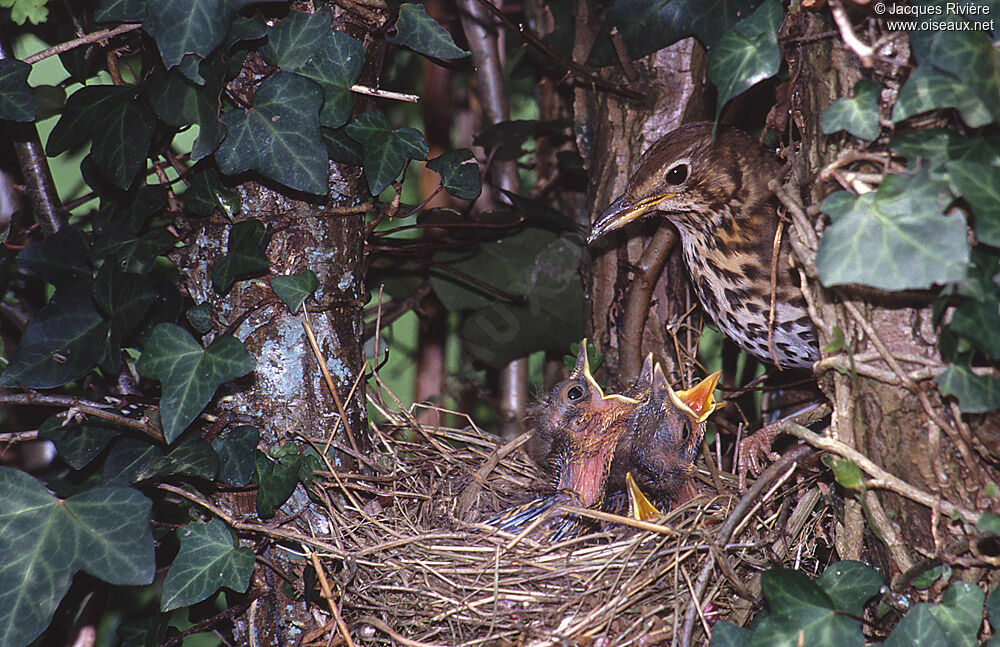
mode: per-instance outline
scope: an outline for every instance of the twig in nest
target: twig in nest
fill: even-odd
[[[464,519],[474,503],[481,490],[487,476],[499,463],[505,457],[528,441],[533,432],[526,432],[519,435],[509,442],[492,452],[482,466],[473,474],[471,482],[466,487],[459,497],[456,509],[457,516]]]
[[[317,575],[320,583],[323,597],[327,600],[330,610],[336,622],[338,628],[348,647],[354,647],[354,643],[348,630],[342,618],[336,602],[334,601],[333,594],[322,565],[319,560],[318,555],[313,551],[306,550],[307,553]]]
[[[716,540],[717,544],[725,544],[729,542],[735,531],[760,503],[764,495],[771,487],[772,483],[779,484],[789,477],[799,462],[807,457],[813,451],[806,445],[799,445],[789,450],[764,471],[733,509],[724,523],[720,526]],[[708,558],[703,565],[694,587],[694,592],[686,610],[684,622],[678,643],[682,647],[689,647],[701,597],[703,595],[714,566],[714,561]]]

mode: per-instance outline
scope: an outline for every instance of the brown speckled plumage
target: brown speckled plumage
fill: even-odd
[[[774,320],[769,341],[769,321],[773,246],[779,221],[777,199],[767,187],[768,180],[781,176],[781,165],[777,157],[744,132],[720,124],[713,144],[711,121],[687,124],[662,137],[642,156],[622,195],[606,209],[591,230],[590,241],[653,211],[672,221],[680,233],[684,257],[698,300],[724,333],[748,353],[768,363],[775,364],[775,355],[781,368],[810,368],[819,357],[817,337],[798,286],[798,275],[789,262],[788,231],[783,234],[776,263]]]

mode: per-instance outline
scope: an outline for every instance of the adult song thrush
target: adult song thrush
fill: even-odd
[[[588,243],[649,213],[657,212],[675,225],[680,235],[684,260],[700,303],[724,333],[748,353],[780,368],[810,368],[819,357],[817,336],[798,286],[798,274],[790,265],[787,231],[781,236],[776,260],[772,260],[779,223],[777,199],[766,185],[771,178],[780,177],[781,165],[777,157],[748,135],[734,128],[718,125],[713,143],[711,121],[683,125],[654,143],[640,159],[621,196],[605,209],[591,230]],[[772,318],[772,281],[774,285],[773,314]]]

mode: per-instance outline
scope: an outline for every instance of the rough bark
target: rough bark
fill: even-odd
[[[611,94],[577,86],[574,99],[574,115],[577,144],[589,172],[590,183],[586,205],[591,222],[623,191],[629,175],[643,152],[660,137],[685,122],[705,118],[708,114],[704,96],[706,60],[703,48],[693,39],[686,39],[633,63],[640,76],[634,86],[649,92],[649,106],[625,100]],[[701,324],[694,322],[693,330],[682,325],[695,302],[690,293],[678,245],[673,248],[666,260],[665,270],[648,272],[655,282],[649,306],[631,305],[631,309],[648,311],[648,319],[640,321],[641,341],[624,330],[628,289],[635,279],[634,269],[659,228],[671,226],[654,222],[636,224],[590,247],[583,261],[588,327],[594,341],[606,354],[606,381],[626,384],[638,371],[642,356],[651,351],[672,373],[689,364],[678,359],[673,334],[677,334],[683,346],[693,347]],[[575,60],[583,62],[589,50],[586,10],[579,12]],[[608,68],[599,73],[605,78],[619,82],[624,79],[620,69]],[[657,245],[672,244],[668,235],[660,234]]]
[[[848,350],[855,358],[877,356],[864,366],[881,375],[848,375],[832,370],[824,373],[819,383],[835,407],[830,430],[833,437],[861,451],[880,466],[919,489],[970,509],[985,507],[984,487],[992,478],[987,463],[969,449],[968,428],[940,396],[927,368],[942,365],[929,299],[903,300],[851,289],[823,290],[812,284],[812,289],[819,303],[821,347],[830,342],[836,327],[842,331]],[[801,143],[792,157],[795,182],[803,187],[806,205],[817,205],[837,186],[816,180],[817,174],[853,143],[842,135],[826,136],[821,133],[820,116],[833,99],[850,95],[855,81],[862,76],[860,63],[839,39],[824,39],[786,46],[785,54],[793,81],[791,117]],[[947,520],[934,518],[934,511],[891,493],[876,493],[906,546],[933,553],[941,546],[936,541],[947,533]],[[857,559],[866,553],[862,541],[865,522],[859,502],[848,496],[836,547],[843,559]],[[784,34],[790,38],[829,31],[833,25],[819,14],[805,12],[787,17]],[[880,78],[899,81],[899,66],[874,70]],[[922,378],[911,379],[909,373],[922,370]]]

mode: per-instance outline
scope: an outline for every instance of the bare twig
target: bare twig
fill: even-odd
[[[849,19],[843,6],[841,0],[830,0],[830,5],[834,19],[839,31],[844,42],[860,59],[863,67],[870,68],[873,64],[874,49],[870,46],[862,42],[855,33]]]
[[[318,577],[322,592],[323,597],[327,600],[330,610],[336,622],[338,628],[348,647],[354,647],[354,643],[348,630],[342,618],[322,565],[319,560],[318,555],[313,551],[307,551],[310,560]]]
[[[61,407],[103,419],[125,427],[137,430],[161,442],[164,440],[162,433],[151,424],[147,418],[135,419],[108,410],[111,405],[80,399],[72,396],[41,394],[31,392],[18,394],[12,393],[0,393],[0,405],[20,405]]]
[[[144,26],[140,23],[132,23],[130,24],[124,24],[114,28],[101,30],[87,34],[83,36],[54,46],[41,51],[24,59],[26,63],[33,64],[46,58],[66,52],[81,46],[108,39],[118,35],[139,29]]]
[[[352,85],[349,89],[353,92],[375,97],[414,103],[421,99],[418,95],[389,91],[361,85]]]
[[[355,452],[360,452],[352,429],[347,417],[345,409],[338,392],[327,367],[325,359],[320,349],[309,320],[307,309],[302,307],[302,321],[308,340],[329,390],[334,400],[339,416],[339,423],[343,424],[350,443]],[[337,429],[336,422],[330,436],[335,436]]]

